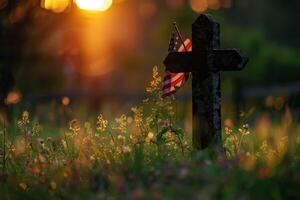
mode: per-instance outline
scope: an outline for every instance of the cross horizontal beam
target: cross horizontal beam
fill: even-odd
[[[207,57],[208,53],[205,51],[196,52],[194,51],[192,52],[175,52],[169,53],[164,62],[167,70],[174,73],[185,72],[192,72],[194,66],[202,66],[203,74],[209,70],[204,66],[207,66]],[[214,66],[217,66],[217,70],[211,70],[214,71],[238,71],[243,69],[248,62],[248,58],[240,51],[236,49],[218,49],[212,51]]]
[[[237,71],[241,70],[245,67],[248,62],[248,57],[245,56],[240,50],[236,49],[219,49],[213,51],[214,59],[214,65],[218,67],[220,71]]]
[[[170,52],[164,61],[164,65],[166,66],[166,70],[171,72],[174,73],[187,72],[191,72],[195,64],[195,60],[193,58],[193,53],[191,52]]]

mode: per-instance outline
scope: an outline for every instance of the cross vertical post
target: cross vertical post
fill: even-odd
[[[193,119],[193,146],[197,149],[204,149],[212,145],[219,148],[221,145],[221,104],[220,81],[220,73],[214,63],[214,56],[213,49],[219,49],[220,45],[219,36],[219,24],[213,20],[211,16],[205,15],[201,15],[192,26],[192,34],[193,56],[201,58],[201,62],[195,65],[192,70],[192,91]]]

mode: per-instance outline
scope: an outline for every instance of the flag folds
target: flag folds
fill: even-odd
[[[173,94],[186,82],[190,75],[190,73],[189,72],[185,73],[173,73],[169,71],[165,71],[165,74],[163,82],[162,93],[162,97],[164,98],[169,96]],[[169,52],[181,52],[192,51],[192,42],[190,39],[186,39],[183,44],[179,45],[178,46],[180,37],[178,31],[177,32],[177,33],[173,31],[172,34],[169,47]]]

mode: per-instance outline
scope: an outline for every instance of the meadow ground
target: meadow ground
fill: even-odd
[[[272,123],[270,118],[262,118],[255,128],[245,124],[238,128],[231,125],[230,121],[225,122],[223,134],[224,153],[218,153],[208,150],[199,152],[192,149],[191,139],[185,131],[174,122],[175,113],[172,98],[164,100],[160,97],[161,79],[155,67],[153,73],[153,79],[147,89],[149,96],[140,106],[133,107],[129,114],[121,116],[110,122],[100,113],[95,122],[83,122],[79,119],[75,119],[69,122],[67,127],[61,127],[53,137],[44,137],[44,130],[41,125],[31,119],[30,112],[24,111],[17,121],[14,128],[8,127],[3,122],[0,134],[1,149],[0,192],[1,199],[300,199],[300,175],[300,128],[293,120],[290,112],[287,106],[280,123]]]

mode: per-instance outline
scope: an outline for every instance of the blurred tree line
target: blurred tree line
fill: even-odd
[[[286,1],[280,0],[237,0],[232,2],[231,8],[215,10],[209,10],[221,24],[222,47],[237,47],[243,50],[250,58],[250,63],[243,72],[229,74],[225,76],[228,80],[237,78],[241,79],[247,84],[256,85],[298,81],[300,76],[300,63],[299,59],[300,53],[300,40],[298,35],[300,27],[295,22],[300,16],[300,2],[295,0]],[[1,105],[4,106],[4,100],[8,92],[14,88],[20,88],[24,94],[33,88],[37,91],[47,90],[52,91],[58,90],[63,83],[65,78],[62,71],[60,62],[55,53],[43,52],[37,52],[35,47],[45,41],[53,29],[60,29],[61,20],[68,16],[66,13],[54,14],[49,11],[35,12],[41,9],[39,0],[9,0],[5,5],[0,2],[1,12],[0,16],[1,36],[0,42],[1,46],[0,55],[0,87]],[[171,22],[176,20],[180,26],[184,35],[189,35],[191,30],[191,24],[199,13],[193,12],[189,5],[189,1],[185,1],[180,8],[171,9],[166,6],[165,1],[152,0],[158,8],[155,14],[143,25],[144,33],[148,34],[141,43],[138,50],[133,54],[128,54],[124,62],[124,68],[138,72],[134,75],[126,77],[130,79],[141,72],[150,77],[151,65],[161,63],[166,53],[170,31]],[[124,4],[138,4],[144,1],[128,0]],[[150,68],[143,71],[141,66]],[[33,79],[38,79],[38,83]]]
[[[36,10],[39,9],[39,1],[8,0],[10,1],[0,1],[5,3],[2,8],[0,16],[1,24],[0,22],[1,36],[0,41],[1,47],[0,52],[0,95],[1,99],[0,103],[1,107],[5,105],[5,98],[8,92],[14,89],[22,90],[25,87],[30,85],[33,87],[42,89],[45,88],[50,90],[58,87],[61,79],[62,79],[58,70],[59,64],[54,54],[52,55],[46,54],[38,51],[38,45],[45,42],[45,38],[47,38],[50,30],[55,26],[59,26],[60,22],[58,16],[53,15],[49,17],[49,14],[42,16],[40,12],[37,16]],[[45,73],[40,73],[42,69],[45,70],[49,72],[45,77]],[[40,26],[46,21],[47,26]],[[41,21],[37,21],[36,18],[40,18]],[[36,81],[33,79],[39,79]]]
[[[292,0],[288,2],[280,0],[270,0],[264,1],[254,0],[250,1],[246,0],[241,0],[239,1],[235,1],[231,9],[225,12],[226,20],[225,24],[226,26],[224,35],[223,35],[226,47],[232,44],[245,50],[249,56],[251,60],[245,71],[243,74],[243,79],[252,84],[269,84],[298,81],[300,76],[300,60],[299,62],[300,39],[298,35],[300,28],[295,22],[300,16],[300,1]]]

